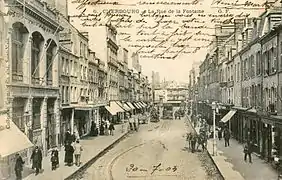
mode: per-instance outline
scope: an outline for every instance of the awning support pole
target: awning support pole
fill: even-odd
[[[75,133],[74,132],[74,113],[75,109],[73,107],[72,111],[71,122],[71,134]]]

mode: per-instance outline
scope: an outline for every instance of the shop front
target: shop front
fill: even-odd
[[[68,130],[71,131],[71,124],[72,114],[73,108],[69,106],[67,107],[62,107],[61,111],[60,124],[61,122],[60,127],[60,134],[61,136],[59,144],[64,145],[65,135]]]
[[[262,133],[261,128],[262,130],[262,124],[260,120],[260,118],[257,114],[256,110],[254,109],[250,109],[245,111],[244,111],[241,117],[242,117],[243,121],[243,137],[241,142],[244,143],[250,141],[252,141],[254,146],[253,149],[254,147],[253,151],[258,154],[260,154],[261,144],[261,139]]]
[[[1,144],[0,153],[0,179],[15,179],[14,175],[15,159],[15,154],[18,153],[22,156],[23,160],[28,164],[29,160],[28,150],[32,149],[34,145],[33,144],[28,138],[17,126],[13,121],[12,122],[4,111],[4,113],[0,112],[0,140]],[[9,122],[9,123],[8,127],[7,125],[7,118]]]

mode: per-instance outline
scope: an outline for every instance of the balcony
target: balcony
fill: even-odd
[[[275,107],[275,104],[269,104],[268,108],[267,109],[268,114],[271,115],[277,115],[277,111]]]
[[[227,87],[233,87],[234,85],[234,81],[232,80],[233,81],[228,81],[227,83]]]
[[[12,81],[15,82],[22,82],[23,80],[23,74],[15,73],[13,71],[12,77]]]
[[[108,60],[108,64],[110,64],[118,68],[119,66],[118,62],[113,58],[111,56]]]
[[[35,85],[39,85],[40,83],[40,78],[38,77],[32,77],[32,84]]]
[[[226,87],[227,86],[227,82],[226,81],[224,82],[220,82],[219,84],[221,88]]]

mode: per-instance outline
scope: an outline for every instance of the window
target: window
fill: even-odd
[[[78,63],[76,62],[74,62],[74,67],[73,72],[74,70],[74,76],[77,76],[78,75],[77,71],[78,73]]]
[[[62,57],[61,64],[62,74],[65,74],[65,61],[64,57]]]
[[[280,42],[280,70],[282,70],[282,42]]]
[[[84,55],[83,54],[83,44],[84,43],[80,42],[80,56]]]
[[[32,42],[31,53],[32,51],[31,58],[31,72],[32,83],[34,84],[38,84],[40,83],[39,72],[40,54],[41,49],[41,45],[44,41],[44,40],[41,34],[37,32],[34,32],[32,35]]]
[[[70,95],[69,91],[69,87],[67,85],[66,89],[65,98],[65,102],[68,103],[69,103],[69,93]]]
[[[82,80],[83,78],[83,69],[84,71],[83,66],[82,64],[80,67],[81,77]]]
[[[53,40],[48,40],[48,45],[50,42],[50,44],[46,52],[46,73],[47,85],[52,85],[53,73],[53,59],[55,58],[54,55],[54,51],[56,47],[56,45]],[[67,65],[68,67],[68,64]]]
[[[0,16],[0,57],[4,56],[3,55],[4,47],[3,48],[4,44],[4,17],[2,16]]]
[[[276,72],[277,67],[276,69],[277,65],[277,48],[275,47],[273,47],[273,61],[271,65],[272,66],[271,70],[273,73]]]
[[[250,61],[251,59],[250,65],[251,63],[251,77],[253,78],[255,75],[255,64],[254,55],[252,55]]]
[[[73,62],[74,61],[70,60],[70,69],[69,73],[72,77],[73,75]]]
[[[260,51],[259,50],[256,54],[256,75],[260,75],[261,73],[261,65],[262,61],[261,63]]]
[[[13,31],[11,36],[12,40],[12,45],[11,49],[12,53],[12,76],[13,81],[22,81],[23,79],[23,59],[24,51],[23,53],[24,47],[24,43],[27,32],[27,29],[20,23],[15,23],[13,26]]]
[[[62,86],[61,93],[62,102],[64,105],[65,101],[65,88],[66,87]]]
[[[33,119],[32,123],[33,129],[40,129],[41,127],[41,109],[42,99],[36,98],[34,99],[33,100],[32,111],[33,115]]]

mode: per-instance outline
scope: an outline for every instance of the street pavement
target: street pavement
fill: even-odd
[[[160,122],[147,124],[137,133],[131,134],[129,137],[122,141],[105,155],[97,160],[85,173],[83,179],[112,180],[127,180],[131,179],[140,180],[203,180],[208,179],[206,172],[199,159],[197,153],[192,153],[184,149],[185,143],[185,136],[188,131],[190,131],[185,124],[185,120],[161,120]]]
[[[243,145],[238,143],[236,140],[232,139],[230,141],[230,146],[225,148],[224,140],[219,141],[217,137],[216,142],[216,148],[215,152],[216,156],[212,156],[212,157],[218,168],[223,176],[227,180],[277,180],[277,173],[271,166],[260,159],[254,154],[252,154],[252,159],[253,163],[244,162]],[[209,138],[208,142],[207,149],[211,155],[213,155],[213,140]],[[198,126],[194,128],[198,133],[200,128]]]
[[[90,137],[83,139],[80,140],[80,144],[82,145],[83,149],[81,160],[82,163],[81,166],[96,156],[106,148],[108,147],[127,133],[127,124],[124,124],[124,126],[120,125],[116,125],[115,128],[115,132],[114,136],[106,136]],[[24,180],[51,180],[49,179],[58,180],[62,180],[69,176],[73,173],[79,169],[78,167],[74,165],[75,166],[69,167],[64,165],[64,149],[63,147],[59,153],[59,158],[60,166],[57,170],[53,171],[51,171],[51,167],[50,156],[44,157],[42,164],[43,168],[43,171],[38,175],[36,177],[34,173],[30,174],[32,172],[29,168],[25,168],[24,176]],[[15,177],[10,178],[15,180]],[[124,130],[121,129],[124,128]]]

